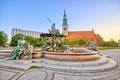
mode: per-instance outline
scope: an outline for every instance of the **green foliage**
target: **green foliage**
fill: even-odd
[[[104,46],[107,47],[114,47],[118,46],[117,41],[116,43],[113,39],[112,41],[104,41]]]
[[[69,45],[70,44],[70,40],[66,38],[65,38],[62,40],[66,43],[65,44]]]
[[[17,46],[17,42],[21,37],[22,36],[24,35],[22,34],[16,34],[16,35],[12,37],[10,44],[10,45],[14,47]]]
[[[82,39],[78,39],[77,42],[78,45],[81,46],[86,46],[88,44],[86,40]]]
[[[44,37],[36,38],[32,36],[25,36],[25,40],[29,43],[35,47],[40,47],[44,44],[45,40],[45,38]],[[24,35],[22,34],[16,34],[16,35],[12,37],[11,42],[10,41],[11,46],[15,47],[16,45],[17,47],[17,42],[21,37],[22,36]]]
[[[69,42],[69,46],[73,47],[75,44],[74,45],[74,40],[70,40]]]
[[[27,71],[35,68],[39,69],[43,67],[42,66],[38,67],[40,66],[32,65],[34,66],[30,66],[27,70]]]
[[[40,47],[44,45],[45,39],[44,37],[40,37],[37,39],[36,46],[39,47]]]
[[[66,38],[63,39],[63,40],[65,43],[66,44],[70,46],[74,46],[75,45],[75,41],[74,40],[70,40]]]
[[[5,46],[8,40],[7,38],[7,34],[6,34],[2,31],[0,31],[0,46]]]
[[[36,38],[32,36],[25,36],[25,40],[35,47],[39,47],[43,46],[44,42],[45,42],[45,38],[43,37]]]
[[[98,47],[98,50],[107,50],[116,49],[120,49],[120,47]]]
[[[35,45],[37,41],[37,39],[32,36],[25,36],[25,40],[29,43],[30,43],[30,45],[36,46]]]
[[[73,40],[71,41],[73,45],[74,46],[78,46],[78,39]]]
[[[86,40],[82,39],[68,40],[70,39],[64,38],[63,40],[67,45],[72,46],[86,46],[88,43]]]
[[[35,38],[32,36],[25,36],[25,40],[29,43],[35,47],[39,47],[43,46],[46,39],[43,37]],[[68,40],[70,39],[64,38],[63,41],[68,45],[73,47],[74,46],[86,46],[88,43],[86,40],[82,39]],[[13,35],[11,42],[11,46],[17,46],[17,44],[18,38],[19,40],[22,35],[23,37],[23,34],[18,34],[14,36]]]

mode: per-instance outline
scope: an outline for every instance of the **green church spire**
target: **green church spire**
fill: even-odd
[[[66,11],[64,9],[63,21],[62,27],[63,26],[68,26],[67,21]]]
[[[66,11],[64,9],[64,16],[62,17],[66,18]]]

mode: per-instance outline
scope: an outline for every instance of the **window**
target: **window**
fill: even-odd
[[[64,27],[64,30],[66,30],[66,27]]]

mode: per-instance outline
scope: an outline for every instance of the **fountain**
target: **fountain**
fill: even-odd
[[[69,51],[67,50],[69,50],[67,45],[65,45],[64,40],[63,42],[62,37],[64,37],[64,36],[60,34],[59,30],[55,28],[55,26],[54,22],[51,28],[51,30],[49,30],[49,34],[41,34],[42,37],[46,37],[47,39],[45,43],[45,44],[42,49],[44,51],[48,51],[43,53],[44,55],[43,57],[47,59],[55,60],[60,61],[71,61],[76,62],[87,61],[96,60],[100,58],[99,54],[97,52],[89,50],[85,50],[81,53],[75,53],[71,52],[67,53],[65,53]]]
[[[91,45],[90,43],[89,49],[84,48],[81,48],[82,52],[79,52],[75,53],[74,51],[70,51],[69,46],[66,45],[62,39],[63,36],[64,38],[64,35],[61,35],[58,29],[55,28],[55,23],[53,23],[51,29],[50,31],[49,29],[49,33],[41,34],[41,36],[46,37],[46,39],[45,43],[42,48],[42,51],[40,52],[34,52],[34,51],[30,49],[29,45],[24,40],[24,38],[18,40],[18,45],[12,52],[10,51],[2,51],[1,49],[0,53],[5,53],[5,52],[9,55],[6,56],[9,56],[11,52],[11,58],[15,60],[8,60],[4,59],[1,61],[0,62],[0,67],[2,68],[6,68],[12,70],[22,71],[23,73],[24,74],[19,73],[15,75],[17,76],[10,77],[10,79],[15,80],[15,79],[20,80],[26,79],[29,80],[30,78],[31,77],[26,77],[26,73],[27,74],[31,73],[31,71],[25,72],[23,71],[28,70],[29,67],[34,65],[35,66],[41,67],[43,69],[38,69],[37,71],[39,71],[40,75],[44,75],[40,77],[42,78],[40,79],[45,80],[81,80],[82,79],[86,80],[95,79],[99,80],[100,79],[105,80],[110,77],[115,77],[112,79],[116,79],[119,77],[115,74],[116,75],[113,75],[114,71],[112,72],[110,71],[115,70],[116,70],[118,65],[116,64],[118,63],[110,58],[107,58],[104,56],[99,55],[98,52],[92,42]],[[105,73],[106,71],[111,73],[109,75]],[[28,60],[22,60],[24,59],[30,59]],[[98,75],[94,76],[96,72],[96,74]],[[33,69],[33,71],[36,71],[36,70]],[[35,73],[37,74],[39,72]],[[85,79],[83,78],[86,77]],[[102,74],[99,74],[100,73]],[[42,79],[43,78],[45,79]]]

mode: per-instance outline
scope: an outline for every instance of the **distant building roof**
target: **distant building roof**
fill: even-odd
[[[99,38],[103,39],[99,34],[95,34],[97,39],[101,39]]]
[[[82,39],[86,38],[85,39],[95,38],[96,36],[94,33],[94,31],[69,31],[68,34],[67,38],[72,39],[77,39],[84,38]]]

